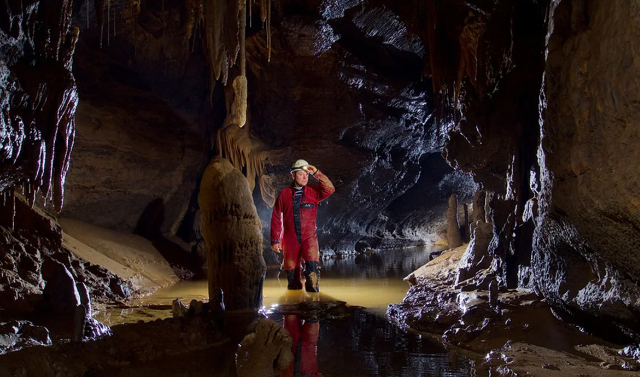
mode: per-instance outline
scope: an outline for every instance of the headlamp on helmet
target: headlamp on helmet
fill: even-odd
[[[306,171],[309,164],[306,160],[300,159],[296,161],[295,161],[291,167],[291,173],[294,173],[300,170],[304,170]]]

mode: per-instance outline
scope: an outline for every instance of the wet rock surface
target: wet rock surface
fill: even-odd
[[[51,340],[49,336],[49,332],[47,328],[41,326],[37,326],[28,321],[11,321],[0,324],[0,354],[4,354],[8,352],[17,351],[23,348],[35,346],[44,346],[51,345]]]
[[[95,341],[84,343],[60,343],[44,348],[32,348],[0,356],[0,375],[64,375],[75,376],[89,374],[99,376],[117,375],[123,373],[134,375],[153,373],[165,375],[201,375],[213,372],[222,373],[233,368],[232,360],[233,350],[227,348],[228,342],[221,336],[221,331],[211,319],[203,314],[199,315],[190,314],[185,317],[152,322],[111,327],[114,335]]]
[[[532,266],[540,291],[553,303],[588,326],[614,322],[602,332],[633,337],[637,342],[640,332],[637,321],[639,293],[635,283],[640,278],[636,252],[640,240],[637,230],[640,223],[637,208],[639,169],[632,163],[637,153],[638,134],[636,125],[637,111],[631,104],[640,94],[637,89],[637,65],[633,63],[635,51],[618,42],[637,36],[638,29],[626,27],[640,15],[636,5],[620,4],[612,8],[597,6],[586,8],[580,4],[553,3],[554,16],[549,28],[548,56],[546,63],[544,122],[541,129],[541,186],[538,203],[539,211],[534,239]]]
[[[413,273],[413,283],[403,303],[390,305],[386,315],[396,323],[441,338],[444,343],[487,356],[479,370],[500,375],[516,375],[520,373],[530,373],[534,375],[569,375],[580,370],[589,375],[619,375],[608,372],[619,370],[636,371],[640,366],[631,349],[622,348],[620,344],[610,343],[587,333],[582,329],[563,321],[546,301],[531,290],[502,290],[498,293],[479,289],[468,281],[455,284],[456,270],[460,268],[460,261],[467,245],[443,254]],[[556,370],[558,374],[547,374],[546,370]],[[473,289],[466,289],[465,284],[471,284]]]
[[[239,346],[236,361],[236,369],[238,377],[248,377],[252,376],[261,377],[269,377],[280,374],[294,361],[294,357],[291,351],[292,340],[287,330],[275,321],[265,318],[261,318],[249,327],[254,330],[243,339]]]
[[[92,299],[99,302],[110,300],[122,299],[130,295],[130,291],[120,293],[108,284],[127,286],[127,283],[102,267],[85,262],[76,257],[62,246],[62,231],[53,218],[36,208],[32,209],[19,197],[16,201],[17,212],[11,228],[4,224],[0,225],[0,242],[4,253],[1,261],[2,273],[0,301],[6,313],[14,312],[23,314],[36,312],[66,314],[73,315],[76,305],[81,302],[75,284],[80,282],[85,284]]]

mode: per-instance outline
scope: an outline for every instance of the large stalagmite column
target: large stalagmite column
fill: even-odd
[[[266,270],[266,266],[262,253],[262,227],[249,188],[247,179],[224,158],[214,157],[203,174],[198,201],[200,206],[203,225],[203,234],[207,248],[208,284],[210,301],[216,288],[222,288],[227,310],[257,308],[262,305],[262,287]]]

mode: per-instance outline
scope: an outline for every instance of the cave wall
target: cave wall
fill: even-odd
[[[78,82],[78,91],[81,99],[76,118],[77,134],[75,149],[67,181],[66,204],[61,216],[77,219],[99,226],[126,232],[135,232],[144,236],[175,235],[188,210],[198,178],[205,166],[210,143],[211,124],[219,121],[212,113],[212,105],[208,101],[209,86],[205,79],[207,72],[201,47],[197,50],[185,31],[181,2],[169,1],[163,4],[144,2],[136,12],[127,1],[114,2],[101,13],[111,18],[100,21],[97,3],[83,1],[74,3],[74,23],[79,26],[82,37],[76,50],[73,70]]]
[[[636,61],[639,52],[634,42],[640,35],[637,23],[640,18],[640,5],[636,2],[621,2],[608,5],[593,1],[554,1],[551,5],[552,15],[548,30],[547,54],[542,102],[541,142],[538,153],[541,186],[538,197],[539,214],[536,220],[533,263],[537,286],[542,293],[558,306],[575,315],[583,316],[586,311],[588,321],[606,323],[612,319],[622,332],[637,337],[640,329],[637,325],[640,269],[637,262],[640,243],[639,179],[640,171],[637,164],[640,140],[637,102],[640,95],[639,66]]]
[[[636,259],[638,239],[637,183],[639,170],[635,161],[638,151],[635,99],[637,95],[635,49],[629,41],[637,39],[638,5],[632,2],[610,6],[593,1],[567,1],[472,3],[461,6],[453,2],[437,7],[438,16],[449,7],[448,18],[456,14],[457,32],[441,32],[435,45],[456,44],[460,51],[452,66],[459,69],[440,72],[444,88],[452,102],[442,119],[452,120],[444,153],[452,166],[473,174],[476,181],[493,195],[487,213],[493,225],[493,240],[488,248],[499,281],[505,287],[532,287],[551,303],[557,315],[576,321],[589,329],[610,337],[623,336],[638,339],[637,313],[638,275]],[[474,70],[467,70],[469,56],[477,63]],[[477,25],[467,12],[475,12],[482,26]],[[474,49],[469,49],[471,39],[477,42]],[[495,48],[512,45],[509,50]]]
[[[353,251],[356,243],[363,238],[376,244],[383,239],[397,239],[417,243],[436,237],[435,226],[425,226],[416,207],[446,202],[437,194],[428,200],[414,200],[413,206],[398,204],[392,216],[381,214],[388,206],[418,182],[423,171],[437,171],[425,186],[434,191],[451,169],[440,169],[438,163],[444,139],[435,122],[431,83],[423,77],[424,45],[416,35],[411,35],[396,13],[382,6],[357,6],[358,2],[282,2],[281,13],[274,13],[271,62],[267,63],[264,51],[265,42],[263,32],[247,36],[250,125],[252,132],[272,148],[288,148],[286,153],[267,159],[266,174],[279,190],[290,183],[289,166],[296,159],[303,158],[321,169],[336,185],[336,194],[322,204],[318,216],[318,231],[321,249],[340,253]],[[271,212],[258,202],[258,208],[263,224],[267,223]],[[429,222],[443,223],[443,212],[430,214]],[[471,177],[461,176],[459,180],[470,182]],[[400,223],[412,229],[400,230]]]

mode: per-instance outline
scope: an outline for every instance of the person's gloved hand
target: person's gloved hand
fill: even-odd
[[[311,165],[305,165],[303,169],[309,173],[311,174],[315,174],[318,170],[315,166]]]

